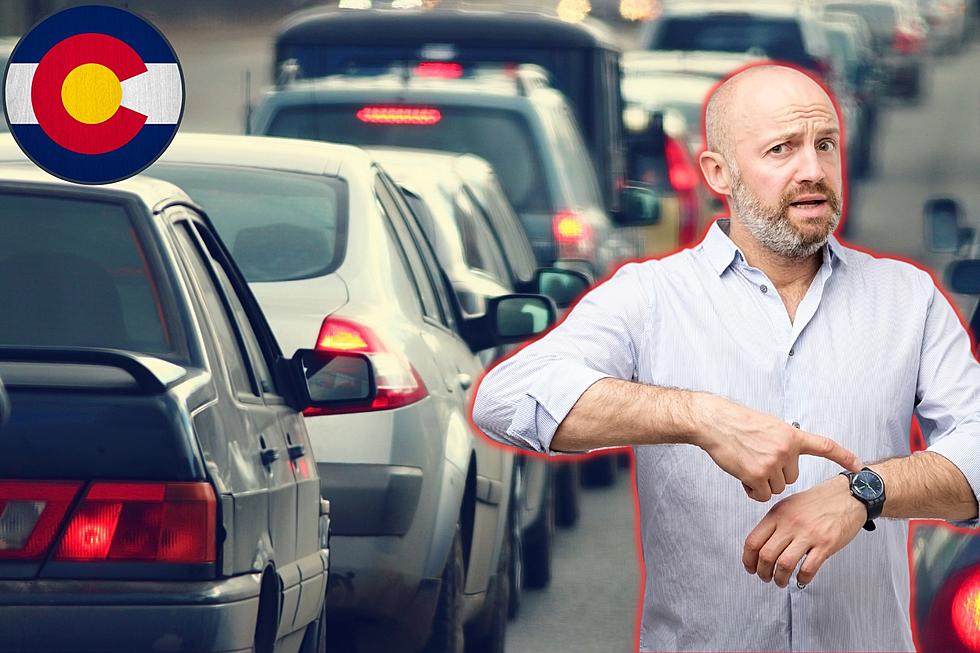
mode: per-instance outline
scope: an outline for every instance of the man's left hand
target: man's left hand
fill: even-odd
[[[747,537],[743,552],[743,564],[748,572],[756,574],[765,582],[774,581],[780,587],[786,587],[793,571],[802,558],[807,556],[797,575],[797,582],[804,586],[810,583],[821,566],[827,559],[848,544],[859,532],[867,517],[866,507],[850,494],[848,478],[837,476],[808,490],[790,496],[776,503]]]

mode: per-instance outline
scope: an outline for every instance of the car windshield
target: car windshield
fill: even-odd
[[[651,45],[651,49],[745,52],[757,51],[773,59],[809,65],[811,59],[805,50],[803,37],[797,20],[744,15],[739,14],[708,16],[665,18],[659,30],[659,39]]]
[[[275,282],[309,278],[329,274],[341,264],[346,246],[347,218],[345,183],[334,178],[278,171],[187,164],[161,163],[153,166],[148,173],[176,184],[186,192],[205,210],[248,282]]]
[[[365,115],[363,109],[387,109],[391,106],[366,107],[362,105],[332,105],[319,104],[284,108],[274,118],[268,133],[275,136],[314,139],[365,146],[392,146],[460,153],[471,153],[486,159],[496,170],[503,188],[513,206],[520,212],[551,211],[551,203],[539,155],[526,120],[521,114],[502,110],[465,107],[426,107],[425,124],[405,124],[412,120],[413,107],[396,107],[394,112],[377,111]],[[404,121],[398,118],[406,108]]]
[[[186,361],[186,343],[179,344],[173,299],[152,255],[147,249],[127,210],[120,204],[15,193],[0,193],[0,309],[0,346],[99,347],[144,353],[178,361]]]

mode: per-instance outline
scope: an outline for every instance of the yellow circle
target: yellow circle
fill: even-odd
[[[108,68],[100,64],[88,63],[76,67],[66,77],[61,88],[61,98],[67,112],[78,121],[87,124],[96,124],[104,122],[113,116],[119,108],[122,97],[121,83],[115,74]]]

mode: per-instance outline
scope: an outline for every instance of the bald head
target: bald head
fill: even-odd
[[[705,121],[707,149],[722,155],[726,161],[733,162],[736,134],[752,127],[752,122],[761,100],[768,99],[775,95],[785,95],[794,91],[811,92],[815,89],[826,101],[827,106],[833,111],[833,103],[820,86],[805,74],[785,66],[767,64],[747,68],[720,84],[710,97],[706,108]]]

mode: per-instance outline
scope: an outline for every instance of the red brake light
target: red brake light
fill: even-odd
[[[668,175],[671,186],[678,191],[687,191],[694,190],[697,186],[699,181],[698,174],[683,148],[676,139],[666,136],[665,156],[668,168]]]
[[[209,483],[141,483],[97,482],[92,485],[72,517],[56,551],[55,560],[92,561],[141,561],[187,563],[206,563],[216,561],[216,498]]]
[[[913,54],[918,53],[921,49],[922,43],[920,38],[916,34],[900,29],[895,32],[894,45],[895,50],[904,54]]]
[[[36,560],[45,556],[71,503],[82,484],[78,481],[64,482],[36,481],[0,481],[0,560]]]
[[[553,232],[557,247],[557,258],[582,258],[590,260],[594,260],[593,243],[593,235],[591,225],[585,221],[582,217],[573,211],[559,211],[553,217]]]
[[[980,651],[980,572],[977,572],[966,578],[954,595],[951,608],[952,612],[952,623],[957,636],[971,651]]]
[[[401,125],[430,126],[438,123],[442,120],[442,115],[438,108],[426,107],[395,106],[364,106],[355,113],[359,121],[370,124]]]
[[[463,67],[460,63],[449,62],[427,61],[416,65],[414,69],[414,74],[419,77],[450,79],[460,79],[463,75]]]
[[[370,359],[374,368],[376,392],[374,399],[368,404],[335,408],[309,408],[303,412],[307,416],[360,412],[392,409],[412,404],[428,396],[427,388],[416,370],[403,355],[391,351],[371,329],[364,325],[346,319],[327,317],[322,324],[316,346],[318,350],[336,352],[358,352],[366,354]]]

